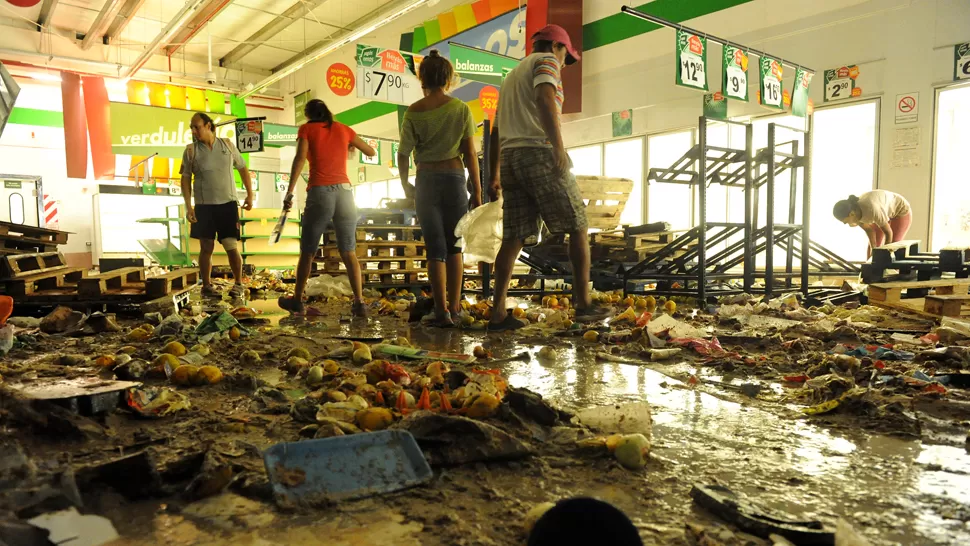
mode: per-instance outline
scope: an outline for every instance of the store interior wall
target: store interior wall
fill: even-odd
[[[809,94],[817,106],[823,106],[822,70],[855,64],[861,68],[857,84],[863,91],[861,98],[882,97],[876,187],[903,194],[913,205],[914,222],[908,238],[927,240],[930,210],[934,87],[952,80],[953,44],[970,39],[970,2],[955,0],[884,0],[859,3],[844,9],[827,12],[786,24],[740,35],[723,34],[717,19],[735,20],[745,12],[745,5],[689,22],[691,26],[809,66],[817,71]],[[633,134],[651,134],[697,125],[704,93],[675,87],[674,30],[663,29],[653,32],[653,46],[663,48],[664,56],[647,62],[634,60],[590,77],[597,58],[623,57],[643,36],[587,51],[583,113],[565,118],[563,132],[568,147],[612,139],[610,112],[633,108]],[[919,166],[893,168],[893,140],[897,128],[914,127],[920,128]],[[920,96],[919,118],[915,124],[895,125],[896,94],[919,92]],[[708,80],[718,89],[721,76],[719,46],[712,45],[708,56]],[[753,104],[730,103],[729,116],[771,115],[777,112]],[[753,102],[758,85],[753,67],[749,71],[749,93]],[[791,89],[795,70],[785,67],[785,89]]]

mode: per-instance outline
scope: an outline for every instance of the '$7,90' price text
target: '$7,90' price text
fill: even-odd
[[[376,70],[365,74],[365,83],[372,85],[376,79],[376,87],[373,88],[373,94],[378,96],[383,88],[388,90],[392,88],[405,89],[410,85],[400,76]]]

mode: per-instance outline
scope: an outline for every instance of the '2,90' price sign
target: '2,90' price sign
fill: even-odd
[[[358,66],[358,86],[360,98],[403,105],[409,105],[424,97],[418,79],[407,72],[397,73],[371,67]]]

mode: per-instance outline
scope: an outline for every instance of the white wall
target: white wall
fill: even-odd
[[[759,1],[684,23],[690,26],[806,65],[817,71],[810,93],[817,107],[823,106],[822,71],[858,63],[861,72],[857,84],[863,91],[862,98],[881,97],[881,108],[877,187],[903,194],[913,205],[914,223],[909,236],[926,241],[930,222],[930,190],[935,87],[952,80],[953,44],[970,40],[970,2],[963,0],[880,0],[861,3],[746,34],[723,34],[718,21],[731,28],[739,28],[738,18],[751,17],[751,26],[757,26],[763,5],[774,6],[773,11],[784,11],[789,4],[805,6],[812,3],[764,2]],[[641,49],[632,43],[644,36],[598,48],[585,54],[583,113],[565,117],[564,134],[568,147],[611,139],[611,112],[634,107],[634,134],[654,133],[695,125],[700,115],[703,93],[674,86],[674,30],[663,29],[649,34],[651,49]],[[897,127],[920,127],[919,165],[914,167],[892,167],[892,142]],[[895,95],[919,91],[921,104],[918,123],[896,126],[894,120]],[[711,45],[708,60],[708,77],[716,90],[720,81],[720,45]],[[729,115],[759,115],[777,112],[751,105],[732,103]],[[628,54],[631,50],[652,51],[659,47],[665,54],[649,62]],[[754,67],[749,68],[749,94],[753,101],[758,84]],[[785,89],[791,89],[795,70],[785,67]],[[612,67],[602,72],[596,69],[598,59]]]

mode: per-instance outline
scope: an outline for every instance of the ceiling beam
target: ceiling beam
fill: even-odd
[[[326,2],[328,0],[297,0],[295,4],[249,37],[246,42],[241,44],[220,59],[219,63],[220,67],[230,67],[241,61],[244,57],[256,49],[262,43],[277,35],[295,22]]]
[[[214,18],[227,6],[233,1],[231,0],[207,0],[196,12],[195,16],[175,35],[168,42],[172,44],[167,46],[164,51],[167,56],[172,56],[205,26],[205,24]]]
[[[84,37],[80,46],[82,50],[87,50],[97,42],[102,43],[102,38],[108,26],[112,23],[122,6],[123,0],[107,0],[90,28]]]
[[[48,25],[58,4],[59,0],[44,0],[37,22],[37,30],[40,31]]]
[[[188,0],[166,25],[145,48],[136,60],[130,66],[126,72],[125,77],[130,78],[147,63],[150,58],[162,47],[170,43],[175,35],[183,30],[199,9],[200,9],[207,3],[206,0]]]
[[[127,26],[134,18],[135,15],[146,0],[126,0],[114,19],[108,27],[104,35],[104,44],[108,45],[119,36]]]

